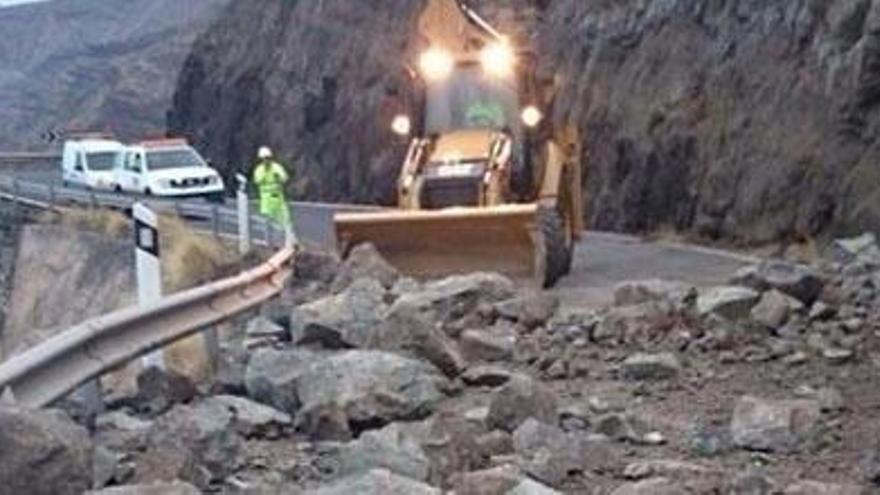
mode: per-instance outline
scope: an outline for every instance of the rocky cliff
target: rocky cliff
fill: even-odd
[[[578,123],[585,146],[587,215],[593,228],[630,231],[671,228],[753,243],[880,228],[880,169],[875,135],[880,118],[880,2],[873,0],[653,0],[641,1],[513,0],[474,3],[503,27],[515,26],[542,48],[546,70],[557,74],[561,83],[554,119]],[[399,160],[387,134],[386,89],[399,70],[400,61],[415,50],[412,32],[421,2],[399,0],[302,2],[268,0],[236,3],[217,24],[199,39],[183,70],[168,125],[195,138],[216,161],[243,167],[261,142],[273,145],[300,171],[298,194],[312,199],[387,200]]]
[[[46,146],[40,137],[48,130],[107,130],[126,138],[164,133],[165,113],[170,105],[178,73],[195,39],[221,12],[229,0],[134,0],[126,2],[123,9],[115,0],[58,0],[0,9],[0,96],[0,149],[19,149]]]

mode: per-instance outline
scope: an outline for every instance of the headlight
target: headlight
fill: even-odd
[[[532,105],[528,106],[522,111],[521,118],[523,122],[527,127],[532,128],[536,127],[543,119],[543,113],[535,106]]]
[[[432,48],[427,51],[421,56],[420,65],[422,71],[425,77],[429,80],[438,80],[446,78],[451,72],[454,65],[454,61],[452,55],[442,49]]]
[[[408,136],[411,131],[411,120],[409,116],[405,115],[398,115],[393,118],[392,124],[392,129],[394,133],[403,136]]]
[[[498,42],[486,46],[481,53],[480,57],[483,68],[487,75],[497,77],[507,77],[511,75],[516,61],[514,52],[508,43]]]

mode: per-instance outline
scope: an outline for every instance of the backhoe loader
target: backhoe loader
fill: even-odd
[[[417,62],[407,69],[411,96],[391,124],[393,132],[411,141],[397,181],[398,208],[382,212],[337,214],[334,218],[338,246],[344,256],[356,244],[370,242],[398,269],[419,279],[480,271],[493,271],[549,288],[571,269],[573,247],[583,229],[580,151],[577,131],[553,125],[545,117],[552,94],[552,84],[540,81],[536,75],[537,57],[531,51],[514,45],[461,0],[428,0],[419,20],[419,32],[427,43]]]

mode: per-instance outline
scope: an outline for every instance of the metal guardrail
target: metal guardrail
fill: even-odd
[[[65,331],[0,364],[0,393],[4,399],[13,399],[17,405],[34,408],[45,407],[98,376],[136,358],[260,305],[279,294],[292,274],[293,248],[284,248],[262,265],[237,276],[168,296],[153,306],[128,308],[90,320]],[[68,202],[121,209],[129,209],[137,199],[113,194],[106,194],[25,182],[0,176],[0,199],[41,209],[57,209]],[[176,202],[167,204],[157,203],[162,211],[172,211],[182,216],[209,218],[214,236],[227,235],[222,226],[223,222],[237,227],[237,214],[226,207]],[[264,243],[272,247],[274,226],[264,219],[250,219],[258,225],[263,225]],[[283,243],[283,236],[276,233],[278,241]]]
[[[263,265],[234,277],[166,297],[155,306],[143,308],[129,308],[83,323],[53,337],[0,365],[0,390],[6,398],[10,397],[19,405],[32,408],[46,407],[92,379],[125,363],[257,306],[278,295],[293,272],[289,267],[295,252],[288,248],[279,252]]]

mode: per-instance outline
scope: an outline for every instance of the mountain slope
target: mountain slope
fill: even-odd
[[[194,40],[222,12],[229,0],[133,0],[122,3],[112,0],[57,0],[50,2],[7,8],[0,10],[0,78],[0,149],[16,149],[41,146],[40,137],[47,129],[103,129],[128,137],[164,133],[164,121],[180,68]]]

